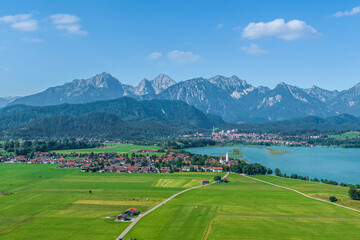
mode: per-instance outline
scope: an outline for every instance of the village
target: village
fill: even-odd
[[[111,153],[83,154],[74,153],[67,155],[62,155],[58,156],[47,152],[38,152],[34,153],[33,157],[29,158],[25,156],[0,156],[0,161],[10,163],[37,164],[58,164],[58,168],[77,168],[81,169],[81,172],[99,172],[122,173],[161,173],[184,172],[222,172],[230,168],[231,166],[239,164],[239,160],[231,160],[228,153],[223,157],[211,157],[169,152],[168,154],[160,155],[153,154],[151,155],[145,153],[149,151],[154,152],[150,150],[140,150],[136,153],[128,154]]]
[[[230,130],[223,130],[217,131],[213,130],[211,134],[198,133],[191,135],[185,135],[181,137],[184,139],[205,139],[212,140],[216,142],[221,142],[236,141],[243,144],[277,145],[296,146],[301,146],[309,144],[305,141],[300,141],[288,140],[284,139],[285,137],[278,134],[270,133],[260,133],[262,134],[254,133],[243,133],[238,131],[238,129],[232,129]],[[311,136],[308,138],[315,139],[320,136]],[[299,136],[292,136],[295,138],[301,137]]]

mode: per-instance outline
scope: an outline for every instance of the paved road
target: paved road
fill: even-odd
[[[241,175],[248,178],[265,183],[276,187],[282,188],[288,190],[293,191],[306,197],[316,200],[320,201],[337,206],[348,209],[353,211],[360,212],[360,210],[359,210],[345,206],[335,203],[313,197],[310,196],[297,190],[282,186],[278,185],[262,180],[248,176],[244,174],[239,174]]]
[[[145,213],[140,215],[132,221],[130,225],[115,239],[118,240],[119,240],[123,238],[136,224],[140,219],[158,208],[161,206],[174,198],[179,195],[190,190],[202,187],[207,185],[200,185],[201,186],[192,187],[184,190],[173,195],[169,198],[157,205]],[[229,174],[230,173],[226,173],[226,175],[222,178],[226,178]],[[213,182],[209,184],[208,185],[210,185],[215,183],[217,182]]]

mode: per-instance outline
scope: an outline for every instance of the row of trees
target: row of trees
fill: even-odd
[[[311,179],[307,176],[304,177],[296,174],[292,174],[289,176],[285,174],[282,174],[279,168],[276,168],[275,171],[275,175],[279,177],[282,177],[296,179],[307,181],[320,182],[326,184],[335,185],[339,185],[343,187],[349,187],[349,191],[348,192],[351,199],[356,200],[360,200],[360,184],[353,185],[351,184],[342,183],[338,184],[338,182],[331,180],[325,179],[321,179],[313,178]],[[338,200],[334,197],[335,198],[330,198],[330,201],[334,202]]]
[[[26,141],[22,142],[18,141],[6,141],[3,145],[4,150],[11,153],[15,153],[17,155],[26,155],[31,154],[35,152],[47,152],[53,150],[75,149],[92,148],[100,146],[100,142],[79,141],[66,139],[64,140],[60,140],[38,141]]]

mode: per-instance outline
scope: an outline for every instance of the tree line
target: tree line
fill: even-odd
[[[3,145],[4,150],[10,153],[13,153],[17,155],[27,155],[32,154],[36,152],[47,152],[53,150],[79,149],[88,148],[93,148],[101,146],[100,142],[86,141],[81,141],[65,139],[66,140],[57,140],[41,141],[37,140],[33,141],[6,141]]]

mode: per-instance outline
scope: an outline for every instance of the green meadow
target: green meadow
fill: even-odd
[[[1,163],[0,171],[0,239],[115,239],[130,223],[117,223],[105,216],[115,216],[130,207],[138,208],[141,212],[145,212],[172,195],[186,188],[199,185],[203,179],[213,180],[214,173],[135,174],[97,173],[82,173],[77,169],[57,169],[55,165],[39,165],[9,164]],[[307,198],[297,193],[266,184],[240,175],[230,174],[228,178],[229,183],[218,183],[189,191],[175,198],[151,213],[142,218],[128,234],[125,238],[150,239],[360,239],[360,213],[322,202]],[[253,177],[298,190],[315,197],[326,199],[330,196],[336,196],[340,203],[360,210],[360,202],[350,200],[347,195],[347,188],[336,186],[275,177],[259,175]]]
[[[179,196],[143,218],[125,237],[141,239],[360,239],[360,213],[304,197],[299,194],[250,179],[240,175],[231,174],[227,179],[231,182],[224,184],[216,184],[187,192]],[[284,185],[292,186],[311,194],[326,194],[333,193],[347,199],[346,189],[334,186],[283,179],[272,176],[256,176],[262,179]],[[353,201],[353,205],[360,209],[360,203]]]
[[[105,144],[107,148],[95,148],[77,149],[59,150],[51,151],[56,153],[65,154],[70,154],[75,152],[78,153],[82,154],[94,152],[92,153],[105,153],[114,152],[123,154],[126,153],[132,154],[130,153],[134,152],[138,152],[138,151],[143,149],[150,150],[158,150],[161,148],[157,146],[146,146],[129,144],[111,143],[107,143],[109,144]],[[164,153],[142,153],[150,155],[155,154],[160,155]]]
[[[342,139],[349,138],[347,139],[355,138],[359,136],[360,136],[360,132],[358,131],[348,131],[350,132],[346,132],[341,134],[334,135],[330,135],[328,136],[329,138]]]
[[[114,239],[127,227],[128,223],[115,223],[113,219],[108,219],[104,217],[118,215],[130,207],[135,207],[144,212],[177,192],[189,187],[200,185],[203,179],[212,180],[215,174],[207,173],[147,174],[86,173],[81,173],[79,169],[57,169],[55,165],[33,165],[0,163],[0,240],[13,239]],[[2,193],[13,193],[7,196]]]

